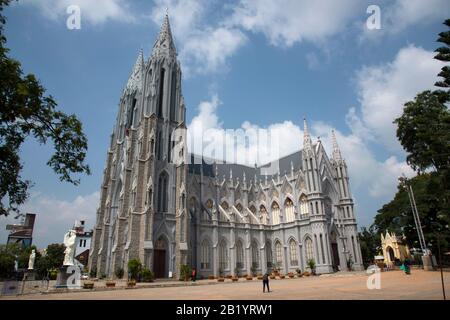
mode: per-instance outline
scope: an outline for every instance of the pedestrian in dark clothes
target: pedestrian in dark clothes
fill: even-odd
[[[263,277],[263,294],[265,291],[266,285],[267,287],[268,292],[270,292],[269,283],[269,276],[267,272]]]

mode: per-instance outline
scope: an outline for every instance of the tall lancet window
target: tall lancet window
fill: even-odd
[[[300,206],[300,213],[302,218],[306,217],[308,215],[309,209],[308,211],[308,206],[307,197],[304,195],[302,195],[299,200]]]
[[[240,269],[244,268],[244,249],[241,241],[239,239],[236,243],[236,268]]]
[[[314,259],[313,244],[312,240],[309,237],[305,239],[305,245],[306,255],[306,259],[307,261],[312,260]]]
[[[159,179],[158,190],[158,211],[161,212],[167,212],[168,206],[168,178],[167,174],[164,172],[160,175]]]
[[[285,212],[286,222],[293,222],[295,219],[294,206],[292,201],[291,201],[288,197],[285,202]]]
[[[171,121],[175,121],[176,100],[177,82],[177,76],[175,68],[172,72],[171,86],[170,91],[171,89],[170,102],[170,119]]]
[[[261,267],[260,266],[260,261],[259,248],[257,243],[255,242],[257,241],[253,241],[251,245],[252,263],[252,267],[257,268]]]
[[[280,224],[280,210],[279,205],[275,202],[273,202],[272,207],[272,224],[274,225],[276,225]]]
[[[202,241],[201,248],[201,257],[200,261],[201,265],[201,269],[210,269],[211,251],[211,246],[208,240],[206,239]]]
[[[220,268],[222,272],[227,269],[228,269],[228,250],[227,243],[223,238],[219,245],[219,268]]]
[[[158,105],[157,112],[157,116],[160,118],[164,117],[163,116],[163,108],[164,92],[165,74],[165,69],[163,68],[161,68],[160,80],[159,87]]]
[[[290,253],[290,265],[293,266],[297,266],[298,264],[297,247],[297,242],[293,239],[291,239],[289,243]]]

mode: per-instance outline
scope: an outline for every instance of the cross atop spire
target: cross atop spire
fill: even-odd
[[[311,148],[312,144],[312,141],[309,132],[307,124],[306,118],[304,118],[304,140],[303,145],[304,149],[308,149]]]
[[[168,9],[166,7],[166,14],[164,18],[158,38],[155,43],[153,49],[153,55],[163,55],[176,56],[176,48],[173,39],[169,19],[168,13]]]
[[[338,145],[334,130],[332,130],[332,135],[333,153],[333,159],[336,161],[342,160],[342,156]]]

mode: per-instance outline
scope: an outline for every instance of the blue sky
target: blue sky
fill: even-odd
[[[299,150],[303,141],[302,118],[306,116],[315,140],[318,135],[329,151],[331,128],[336,130],[338,141],[349,168],[359,226],[370,226],[377,209],[392,198],[396,188],[396,179],[402,173],[413,174],[404,161],[405,155],[396,139],[392,120],[401,113],[402,105],[420,91],[431,88],[442,65],[432,58],[438,32],[444,31],[443,20],[450,16],[450,4],[444,0],[420,0],[372,1],[350,0],[335,1],[263,0],[259,1],[239,0],[234,1],[178,0],[137,1],[123,0],[23,0],[7,9],[6,33],[11,56],[21,61],[24,71],[34,73],[66,113],[74,113],[82,120],[89,143],[88,162],[92,169],[92,175],[83,177],[78,187],[59,182],[58,177],[45,165],[53,149],[30,140],[23,146],[24,177],[35,182],[30,199],[23,209],[38,213],[36,225],[35,242],[40,246],[62,241],[63,235],[76,219],[84,218],[91,227],[94,223],[109,137],[115,120],[119,98],[141,47],[148,58],[167,6],[184,75],[183,89],[187,110],[187,123],[193,128],[199,125],[216,131],[252,127],[264,130],[275,129],[284,143],[280,146],[282,154]],[[81,8],[81,30],[70,30],[66,27],[67,7],[74,4]],[[366,11],[370,4],[378,5],[381,10],[381,30],[369,30],[365,23],[370,15]],[[13,222],[12,218],[0,217],[0,243],[6,240],[5,224]]]

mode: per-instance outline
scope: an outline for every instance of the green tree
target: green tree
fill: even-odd
[[[130,277],[128,277],[132,280],[136,280],[137,281],[142,270],[142,266],[141,262],[137,259],[130,259],[128,263],[128,270]]]
[[[358,235],[360,243],[362,257],[364,263],[366,267],[374,261],[374,256],[378,254],[379,248],[381,244],[381,240],[379,235],[377,234],[374,226],[372,226],[368,229],[365,227],[361,228],[361,230]]]
[[[436,192],[429,187],[438,184],[438,177],[434,174],[429,173],[419,175],[410,180],[411,185],[413,190],[426,243],[431,245],[432,252],[437,252],[436,241],[436,234],[440,234],[444,237],[441,244],[442,248],[448,248],[448,243],[450,239],[450,233],[448,227],[448,208],[443,208],[440,199],[436,196]],[[373,227],[376,228],[378,236],[384,233],[388,230],[397,234],[406,236],[406,241],[410,247],[419,248],[419,244],[417,232],[407,191],[399,185],[398,190],[393,200],[383,206],[375,217]]]
[[[423,92],[418,94],[413,101],[407,102],[402,115],[393,122],[397,124],[397,136],[407,155],[407,162],[419,175],[411,180],[412,186],[415,196],[426,242],[432,244],[432,251],[436,252],[436,234],[444,235],[443,244],[444,248],[448,248],[449,233],[450,183],[450,112],[448,106],[450,99],[450,90],[445,91],[441,88],[450,88],[450,67],[447,63],[438,75],[444,79],[436,83],[440,90]],[[391,231],[404,232],[407,237],[408,241],[417,241],[416,230],[412,215],[407,192],[400,187],[394,199],[379,210],[379,214],[375,219],[375,225],[383,232],[389,227]],[[439,34],[438,41],[445,45],[437,49],[435,59],[446,62],[450,62],[450,32],[446,31]],[[450,18],[443,23],[450,28]]]
[[[0,279],[6,279],[12,277],[14,274],[14,272],[16,257],[21,253],[22,249],[20,245],[14,244],[10,244],[6,245],[0,245]]]
[[[73,174],[91,173],[89,167],[85,162],[87,147],[87,140],[83,132],[81,123],[75,115],[68,115],[56,109],[57,104],[53,97],[45,94],[45,89],[33,74],[24,75],[20,63],[7,55],[10,50],[5,47],[6,39],[4,32],[4,26],[7,20],[2,14],[4,7],[10,4],[11,0],[0,0],[0,215],[7,215],[12,212],[20,213],[19,206],[26,201],[31,181],[22,179],[21,174],[23,167],[20,157],[20,147],[28,137],[33,137],[41,144],[45,144],[51,139],[55,151],[47,163],[59,176],[60,180],[69,182],[76,185],[80,182]]]
[[[437,41],[445,45],[435,50],[438,54],[434,57],[440,61],[449,62],[450,60],[450,31],[446,31],[440,33]],[[446,88],[450,88],[450,66],[447,65],[443,67],[438,75],[444,79],[434,84],[439,87]],[[443,24],[450,28],[450,19],[447,19]]]
[[[61,267],[63,263],[65,254],[65,248],[64,244],[51,244],[47,246],[45,258],[48,260],[48,268],[51,269],[56,269]]]
[[[442,91],[426,91],[417,95],[414,100],[406,103],[402,116],[394,121],[398,126],[397,131],[397,136],[400,142],[407,153],[407,162],[416,170],[420,172],[431,169],[441,173],[449,169],[450,161],[450,112],[445,104],[446,98]]]

